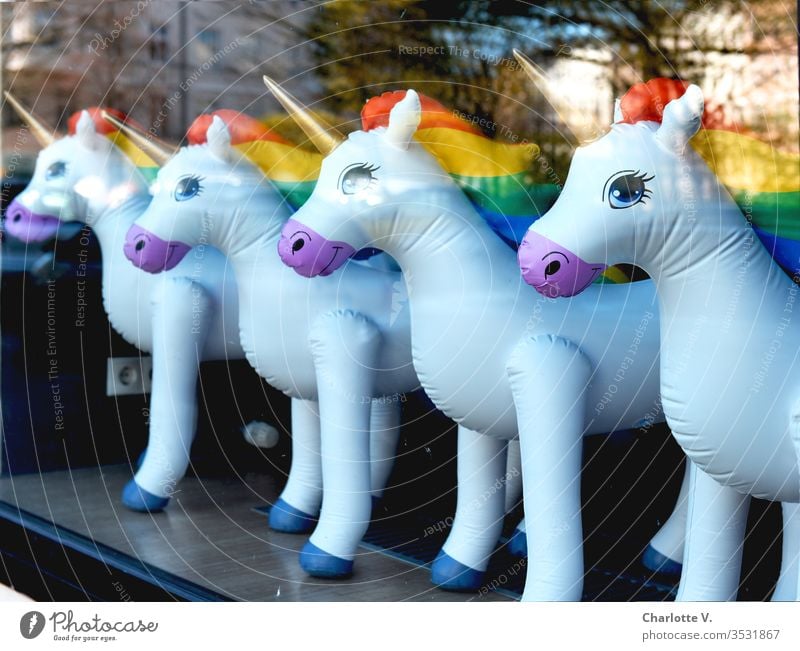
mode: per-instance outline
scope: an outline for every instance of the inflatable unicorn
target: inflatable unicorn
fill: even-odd
[[[551,210],[530,228],[518,255],[525,280],[546,297],[573,296],[585,290],[592,278],[609,264],[631,262],[648,272],[656,287],[661,317],[661,390],[665,415],[675,437],[692,462],[687,547],[703,547],[714,533],[707,514],[722,506],[737,514],[750,495],[783,503],[784,526],[782,571],[773,599],[790,600],[800,598],[800,507],[800,327],[796,322],[798,288],[770,255],[730,194],[689,142],[701,126],[705,102],[699,87],[680,88],[676,98],[653,95],[647,117],[637,120],[618,109],[615,124],[602,131],[589,124],[592,140],[577,149],[563,192]],[[773,167],[782,157],[773,155],[750,167],[759,169],[745,184],[768,180],[774,193],[800,191],[800,166],[796,160],[788,170]],[[734,152],[717,152],[717,156],[759,150],[747,136],[736,136]],[[532,69],[530,74],[558,107],[559,100],[545,78]],[[777,214],[785,233],[797,215]],[[586,132],[576,125],[577,140],[585,140]],[[797,268],[797,258],[786,260],[788,268]],[[709,140],[731,139],[710,134]]]
[[[400,273],[384,271],[355,262],[340,276],[318,283],[301,278],[284,267],[275,252],[280,231],[292,212],[283,197],[261,171],[278,176],[290,160],[298,178],[308,178],[320,157],[278,142],[231,145],[231,132],[219,117],[213,118],[205,133],[206,143],[183,148],[161,169],[153,188],[154,200],[127,233],[125,252],[135,265],[152,273],[172,268],[191,248],[212,245],[226,254],[238,282],[241,338],[248,360],[264,379],[297,401],[318,405],[321,420],[322,506],[318,524],[300,556],[301,566],[313,576],[340,578],[352,573],[357,547],[369,523],[371,506],[368,458],[393,457],[396,438],[368,440],[370,417],[399,405],[399,395],[420,386],[412,364],[408,310],[404,309],[405,289]],[[491,494],[491,488],[507,471],[504,443],[463,432],[459,433],[459,476],[465,484],[458,489]],[[504,512],[503,492],[491,498],[461,517],[482,532],[486,527],[479,518],[490,518],[501,524]],[[283,509],[308,520],[303,503],[289,502]],[[262,170],[247,158],[261,161]],[[497,543],[498,530],[490,544]]]
[[[329,276],[360,248],[377,247],[396,259],[406,277],[412,328],[414,365],[424,389],[439,409],[459,423],[459,428],[502,441],[520,437],[529,564],[524,599],[581,599],[583,563],[580,487],[582,435],[631,427],[660,418],[658,363],[658,318],[654,287],[651,282],[592,285],[585,296],[569,302],[555,301],[524,290],[514,252],[494,232],[435,157],[414,140],[422,112],[418,95],[410,89],[380,125],[339,138],[325,159],[313,195],[283,227],[278,250],[284,262],[302,276]],[[452,575],[480,572],[492,549],[466,550],[447,541],[432,570]],[[683,520],[678,512],[665,526],[678,528],[677,539],[683,540]],[[466,157],[465,149],[453,156]]]
[[[226,274],[225,258],[211,247],[157,278],[136,269],[124,258],[122,248],[126,231],[150,201],[147,178],[154,176],[157,162],[165,162],[164,149],[133,134],[129,138],[97,115],[95,120],[85,111],[69,120],[75,134],[56,140],[52,131],[8,95],[9,100],[43,146],[32,181],[7,209],[6,229],[9,234],[30,242],[45,240],[55,235],[61,222],[83,221],[97,234],[103,257],[102,294],[111,325],[129,342],[153,356],[153,376],[148,447],[133,480],[126,485],[122,498],[124,504],[135,511],[157,511],[163,509],[187,468],[196,422],[196,380],[199,361],[245,358],[239,341],[237,290],[232,274]],[[309,531],[321,499],[321,474],[318,437],[319,427],[316,406],[293,400],[293,460],[283,499],[271,511],[270,526],[285,532]],[[376,408],[376,428],[382,438],[397,437],[396,407]],[[376,491],[385,485],[394,457],[387,450],[379,450],[373,468]],[[304,508],[305,519],[297,516],[297,506]]]
[[[236,292],[234,282],[220,283],[225,258],[213,251],[197,265],[189,264],[158,280],[130,267],[121,250],[125,230],[149,203],[148,182],[136,165],[152,168],[159,162],[110,130],[104,120],[81,111],[72,135],[60,138],[7,95],[9,99],[44,147],[38,157],[32,181],[7,209],[7,232],[26,241],[41,241],[53,236],[62,222],[80,221],[94,229],[103,254],[102,296],[109,321],[121,336],[141,350],[152,352],[153,370],[148,447],[135,476],[123,489],[123,504],[136,511],[156,511],[165,508],[177,482],[182,478],[189,464],[189,449],[195,433],[197,406],[195,394],[199,361],[243,358],[236,332]],[[122,143],[137,156],[136,164],[114,143]]]

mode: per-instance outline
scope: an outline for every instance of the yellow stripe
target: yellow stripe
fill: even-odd
[[[117,131],[106,134],[106,137],[119,148],[131,159],[135,166],[140,167],[158,167],[157,163],[129,139],[121,131]]]
[[[270,179],[281,182],[295,182],[312,181],[318,179],[322,158],[321,154],[301,149],[295,146],[271,141],[255,141],[234,146],[261,170]]]
[[[485,137],[450,128],[435,127],[416,131],[415,138],[435,156],[446,171],[452,174],[475,177],[491,177],[511,175],[528,170],[534,158],[539,152],[539,147],[533,143],[511,144],[491,140]]]
[[[621,271],[618,267],[613,266],[608,268],[602,273],[607,279],[616,284],[624,284],[630,282],[630,280],[625,273]]]
[[[766,143],[747,136],[728,131],[706,130],[699,133],[691,141],[693,147],[715,173],[721,183],[728,187],[753,192],[795,192],[800,190],[800,156],[776,150]]]

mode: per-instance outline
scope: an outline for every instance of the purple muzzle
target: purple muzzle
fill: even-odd
[[[607,268],[607,264],[591,264],[584,261],[576,255],[545,237],[533,231],[528,231],[518,249],[518,259],[524,280],[542,294],[551,297],[570,297],[583,291]]]
[[[278,245],[278,252],[283,262],[304,277],[327,276],[340,267],[356,252],[355,248],[345,242],[328,240],[309,228],[291,218],[284,226]]]
[[[156,273],[173,269],[193,247],[181,242],[164,240],[138,225],[134,224],[128,231],[123,249],[126,256],[136,267],[151,273]]]
[[[53,216],[34,213],[16,199],[7,207],[5,223],[5,231],[10,235],[26,243],[46,241],[55,236],[60,224],[60,220]]]

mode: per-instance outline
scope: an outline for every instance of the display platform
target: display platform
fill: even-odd
[[[307,537],[270,532],[265,516],[254,508],[274,501],[278,494],[273,477],[257,473],[239,478],[184,479],[166,512],[150,516],[131,512],[121,507],[118,496],[131,471],[126,465],[0,478],[0,525],[3,565],[13,584],[24,587],[35,599],[228,600],[284,601],[508,601],[511,597],[495,592],[464,594],[440,591],[430,584],[430,571],[374,550],[361,549],[357,573],[350,580],[326,581],[308,578],[297,563],[298,553]]]
[[[422,487],[406,483],[405,477],[421,460],[414,455],[397,467],[386,496],[373,513],[373,522],[359,550],[355,576],[345,581],[310,579],[298,565],[298,552],[308,537],[276,533],[268,528],[266,513],[278,495],[284,479],[280,471],[234,471],[221,475],[199,472],[182,480],[167,511],[152,516],[131,512],[120,505],[119,494],[131,471],[126,464],[0,477],[0,579],[39,600],[130,600],[383,601],[510,601],[520,596],[525,568],[500,545],[490,564],[484,589],[474,593],[443,592],[431,586],[429,564],[444,541],[453,505],[448,492],[436,483],[443,498],[424,507]],[[649,539],[673,505],[682,463],[666,430],[633,439],[625,435],[587,438],[584,459],[584,521],[586,574],[583,599],[589,601],[668,601],[675,598],[675,584],[668,578],[646,570],[640,560]],[[780,544],[780,509],[755,499],[751,507],[739,599],[768,600],[777,575]],[[642,473],[643,460],[659,458],[663,472]],[[519,506],[506,518],[506,535],[510,534],[522,512]]]

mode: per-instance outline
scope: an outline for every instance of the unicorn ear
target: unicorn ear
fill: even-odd
[[[704,108],[704,101],[702,92],[698,86],[690,85],[682,96],[668,103],[663,111],[662,123],[656,134],[657,140],[668,149],[679,153],[682,152],[689,139],[697,132],[700,127]]]
[[[83,110],[75,127],[75,133],[78,140],[82,145],[89,149],[96,149],[98,142],[96,129],[94,121],[88,111]]]
[[[618,97],[615,101],[613,115],[613,122],[616,123],[622,121],[623,117],[621,107],[621,101]]]
[[[406,150],[421,120],[421,105],[419,97],[415,90],[409,89],[404,98],[391,109],[388,127],[385,133],[386,139],[395,146]]]
[[[230,133],[225,123],[220,117],[215,115],[207,130],[206,137],[211,153],[217,157],[226,161],[230,159],[232,154],[231,139]]]

